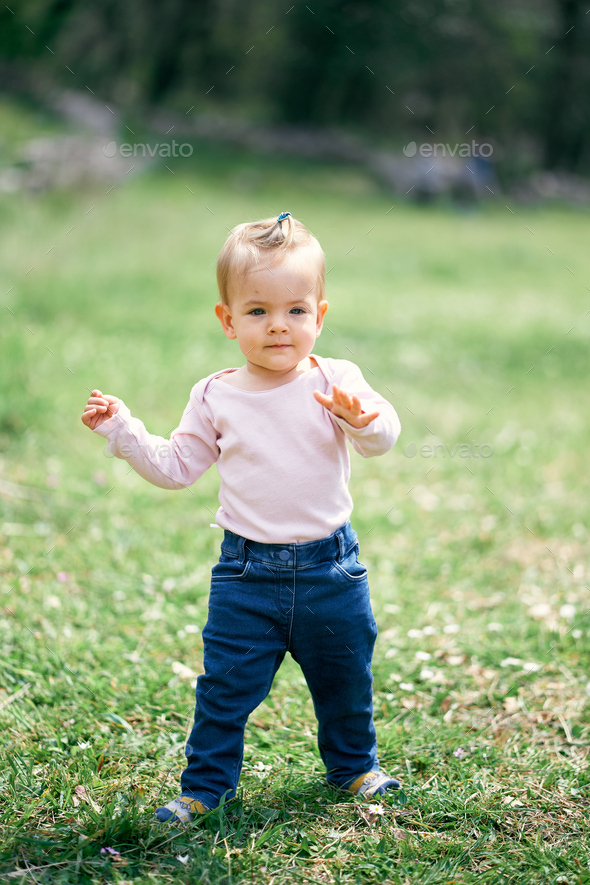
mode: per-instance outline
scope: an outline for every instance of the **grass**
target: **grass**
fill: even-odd
[[[583,439],[589,439],[588,347],[589,219],[582,211],[497,205],[474,211],[415,207],[383,194],[356,170],[196,148],[192,160],[155,168],[120,185],[32,195],[6,194],[0,199],[0,283],[2,287],[0,439],[1,739],[3,748],[0,871],[5,882],[70,883],[265,882],[372,883],[590,883],[588,796],[590,601],[588,558],[588,476]],[[397,446],[384,457],[363,460],[351,450],[353,516],[370,582],[380,634],[374,662],[376,720],[382,766],[403,780],[403,791],[371,819],[367,803],[337,795],[323,782],[311,702],[297,665],[287,658],[268,697],[248,722],[244,770],[237,799],[189,828],[163,828],[152,821],[153,807],[176,794],[202,653],[200,631],[206,619],[209,571],[219,555],[220,530],[209,527],[217,507],[217,471],[210,471],[188,492],[171,493],[149,485],[120,460],[103,458],[103,443],[79,421],[90,387],[119,395],[152,432],[166,436],[176,426],[195,380],[242,361],[235,344],[224,339],[215,316],[215,261],[228,227],[287,209],[308,224],[327,252],[329,313],[317,353],[354,360],[397,408],[404,428]],[[462,457],[455,445],[470,441],[493,448],[490,458]],[[422,445],[449,445],[430,458]]]

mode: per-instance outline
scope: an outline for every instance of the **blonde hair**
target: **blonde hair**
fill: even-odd
[[[318,302],[325,298],[325,255],[318,241],[302,223],[289,214],[280,222],[274,217],[252,222],[241,223],[234,227],[228,236],[219,254],[217,262],[217,280],[221,301],[229,306],[230,291],[243,284],[250,272],[270,262],[274,263],[293,258],[316,270],[316,284],[318,295]]]

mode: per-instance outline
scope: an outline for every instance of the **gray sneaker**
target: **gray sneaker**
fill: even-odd
[[[401,788],[400,782],[381,771],[371,771],[355,779],[347,788],[347,790],[358,796],[369,798],[378,795],[384,795],[388,789],[396,790]]]
[[[192,822],[195,814],[202,814],[211,810],[198,800],[187,796],[181,796],[174,799],[166,805],[157,808],[155,812],[156,819],[160,822],[167,822],[171,823],[182,822]]]

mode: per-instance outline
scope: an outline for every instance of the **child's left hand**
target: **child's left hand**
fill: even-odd
[[[354,395],[350,395],[336,385],[336,384],[332,384],[333,396],[328,396],[322,393],[318,390],[314,390],[314,398],[336,416],[342,418],[354,427],[359,428],[366,426],[377,417],[379,416],[380,412],[367,413],[363,412],[359,398]]]

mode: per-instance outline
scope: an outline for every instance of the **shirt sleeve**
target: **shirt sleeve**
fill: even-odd
[[[344,419],[336,416],[330,412],[330,416],[346,435],[355,450],[365,458],[384,454],[394,446],[401,432],[401,424],[395,408],[368,384],[358,366],[349,360],[333,360],[333,371],[328,395],[332,395],[331,385],[334,383],[349,394],[358,396],[363,412],[379,412],[379,416],[363,428],[355,428]]]
[[[212,417],[203,398],[205,384],[203,380],[194,386],[178,427],[171,432],[170,440],[149,433],[140,419],[133,417],[124,402],[120,400],[118,413],[94,429],[95,433],[106,438],[108,451],[116,457],[127,461],[139,475],[153,484],[162,488],[175,490],[185,488],[193,484],[218,458],[217,434],[212,422]]]

